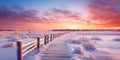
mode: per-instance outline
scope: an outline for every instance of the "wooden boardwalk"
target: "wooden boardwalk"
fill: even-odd
[[[44,51],[40,54],[41,60],[71,60],[71,57],[67,46],[65,42],[67,41],[58,39],[57,41],[54,41],[54,43],[50,44],[48,48],[46,49],[44,50],[46,51]]]

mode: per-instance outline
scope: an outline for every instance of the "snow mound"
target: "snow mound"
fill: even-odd
[[[19,37],[22,39],[29,39],[29,36],[27,35],[23,35]]]
[[[12,42],[11,43],[7,43],[3,45],[3,48],[14,47],[16,46],[16,43]]]
[[[85,56],[89,55],[88,54],[82,45],[80,45],[79,48],[81,55]]]
[[[89,42],[82,44],[85,49],[88,50],[96,50],[97,48],[95,43],[91,42],[87,43]]]
[[[21,38],[16,36],[17,37],[11,37],[11,41],[17,41],[21,40]]]
[[[73,44],[80,44],[80,41],[74,40],[72,40],[68,43]]]
[[[87,37],[81,37],[77,40],[81,43],[90,42],[90,39]]]
[[[94,56],[91,56],[91,60],[117,60],[111,57],[113,56],[104,55],[98,55]]]
[[[71,48],[70,46],[71,53],[80,55],[84,56],[88,56],[88,54],[86,50],[84,49],[83,45],[79,44],[81,45],[71,45]]]
[[[102,38],[98,37],[94,37],[90,39],[93,40],[102,41]]]

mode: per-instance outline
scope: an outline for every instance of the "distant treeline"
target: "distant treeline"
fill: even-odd
[[[54,29],[54,30],[52,30],[52,31],[120,31],[120,29]],[[0,31],[16,31],[15,29],[0,29]],[[28,31],[28,30],[20,30],[20,31]],[[51,31],[51,30],[50,30]]]
[[[0,31],[33,31],[31,30],[23,30],[11,29],[0,29]]]
[[[55,30],[51,30],[54,31],[120,31],[120,29],[53,29]]]
[[[16,30],[10,29],[0,29],[0,31],[14,31]]]

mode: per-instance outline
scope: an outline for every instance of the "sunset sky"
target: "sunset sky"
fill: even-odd
[[[31,29],[36,30],[38,29],[42,30],[59,29],[120,29],[120,0],[0,0],[0,29]]]

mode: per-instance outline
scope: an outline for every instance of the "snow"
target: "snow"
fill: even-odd
[[[10,47],[8,48],[0,48],[0,60],[16,60],[17,58],[16,52],[16,48]]]
[[[24,57],[24,60],[41,60],[40,55],[44,50],[48,48],[50,44],[55,43],[56,43],[55,41],[60,40],[65,40],[65,44],[66,42],[68,49],[69,47],[68,52],[69,50],[71,57],[72,55],[71,60],[120,60],[120,44],[119,46],[120,42],[120,32],[118,31],[103,31],[105,32],[97,31],[79,31],[81,32],[77,31],[79,32],[74,32],[68,33],[62,37],[60,37],[57,39],[49,44],[45,46],[45,45],[41,48],[39,50],[35,50],[31,52]],[[46,34],[54,33],[50,31],[0,31],[0,60],[2,59],[3,60],[15,60],[17,59],[16,46],[16,41],[20,41],[19,40],[23,41],[23,44],[25,44],[37,39],[37,37],[44,37],[45,33]],[[57,33],[57,32],[53,32],[55,33]]]

